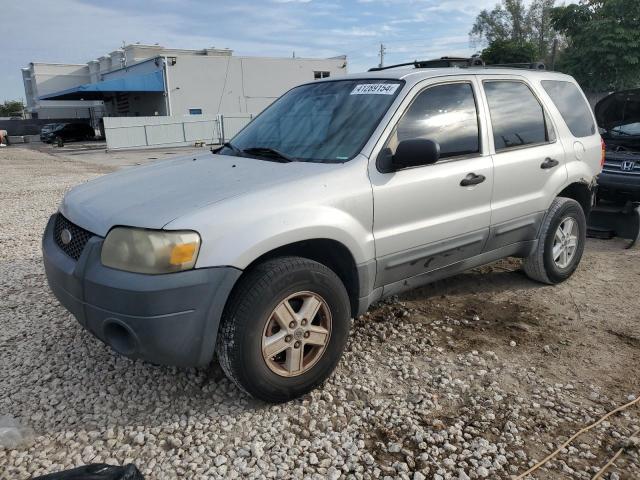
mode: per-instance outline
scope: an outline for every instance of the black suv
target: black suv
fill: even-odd
[[[50,124],[46,125],[41,131],[40,138],[42,142],[49,143],[58,142],[59,138],[63,141],[80,140],[87,140],[95,138],[95,130],[88,123],[73,122],[75,123],[62,123],[56,124],[51,129]]]
[[[621,199],[635,201],[640,201],[640,89],[635,89],[624,91],[616,92],[604,98],[597,103],[594,109],[603,140],[606,147],[606,156],[603,170],[598,179],[600,197],[613,200]]]

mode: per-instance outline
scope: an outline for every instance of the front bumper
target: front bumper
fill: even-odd
[[[153,363],[186,367],[207,365],[213,357],[219,322],[229,293],[242,272],[232,267],[206,268],[161,275],[147,275],[121,271],[102,266],[100,257],[103,238],[94,236],[88,241],[77,262],[60,249],[53,239],[54,215],[47,224],[42,243],[44,264],[49,286],[62,305],[66,307],[86,329],[118,352],[131,358],[140,358]]]
[[[640,175],[636,174],[611,173],[603,171],[598,177],[598,182],[599,192],[604,196],[611,195],[626,196],[631,198],[640,200]]]

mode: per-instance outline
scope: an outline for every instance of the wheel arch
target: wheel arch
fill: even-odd
[[[296,256],[306,258],[322,264],[329,268],[340,278],[346,289],[349,297],[352,315],[356,317],[358,310],[358,302],[360,294],[361,282],[357,264],[353,255],[346,245],[336,240],[327,238],[314,238],[294,242],[280,246],[262,254],[253,260],[244,270],[243,275],[259,264],[273,258],[285,256]]]
[[[593,191],[593,185],[583,180],[579,180],[569,184],[557,194],[557,197],[571,198],[580,204],[585,214],[585,217],[588,217],[592,207]]]

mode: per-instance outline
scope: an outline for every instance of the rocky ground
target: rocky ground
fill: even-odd
[[[0,479],[21,479],[92,462],[135,463],[147,478],[329,478],[490,479],[513,478],[544,457],[576,431],[640,394],[640,295],[640,249],[624,250],[624,241],[589,241],[580,269],[567,283],[553,287],[534,284],[520,273],[518,260],[506,260],[429,286],[376,306],[354,322],[349,347],[335,375],[321,388],[302,399],[281,406],[266,405],[246,397],[216,369],[182,370],[122,359],[82,329],[49,293],[40,258],[40,234],[66,188],[104,173],[110,168],[14,147],[0,151],[0,417],[10,415],[33,432],[20,447],[0,449]],[[640,425],[640,405],[635,405],[581,437],[529,479],[589,479],[623,445],[627,448],[603,479],[640,479],[638,440],[630,436]]]

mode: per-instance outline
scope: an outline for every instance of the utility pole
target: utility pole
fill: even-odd
[[[553,41],[552,47],[551,58],[551,70],[555,72],[555,64],[557,51],[558,45],[558,40],[556,37]]]
[[[386,48],[381,42],[380,47],[379,55],[380,59],[379,68],[382,68],[384,65],[384,57],[386,49]]]

